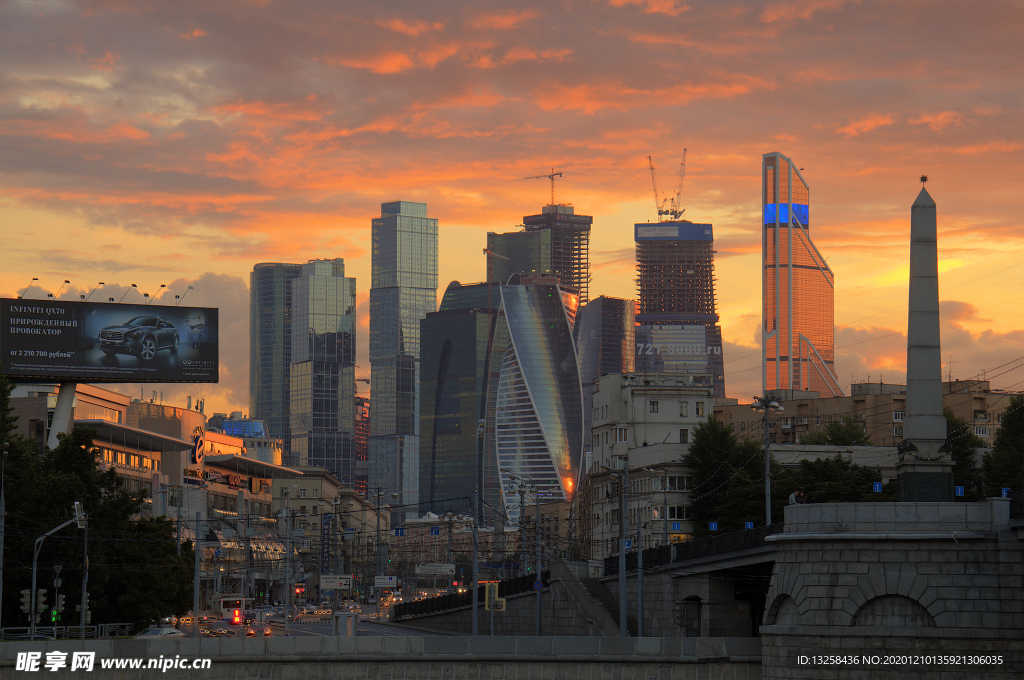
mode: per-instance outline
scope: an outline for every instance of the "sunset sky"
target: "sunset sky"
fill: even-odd
[[[170,303],[190,285],[187,303],[221,308],[221,381],[219,385],[163,386],[165,403],[184,405],[185,395],[206,397],[208,411],[248,410],[248,280],[254,262],[343,257],[359,288],[358,375],[368,375],[369,223],[386,200],[422,201],[440,222],[440,296],[448,282],[483,280],[486,231],[508,231],[550,200],[550,183],[522,178],[557,170],[556,198],[593,217],[591,295],[636,296],[632,223],[657,220],[647,156],[653,156],[663,192],[673,187],[683,148],[688,149],[684,199],[687,219],[715,224],[718,305],[724,336],[727,393],[744,401],[760,391],[760,167],[762,153],[779,151],[794,159],[810,186],[810,234],[836,274],[836,371],[844,388],[853,380],[904,380],[910,207],[925,173],[938,208],[944,375],[962,378],[985,374],[997,388],[1024,390],[1024,3],[793,0],[774,2],[639,0],[360,2],[293,0],[8,0],[0,7],[0,297],[14,297],[38,276],[27,297],[44,298],[70,279],[60,297],[74,299],[106,281],[95,299],[119,298],[131,284]]]

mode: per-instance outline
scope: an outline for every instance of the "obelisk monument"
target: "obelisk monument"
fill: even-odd
[[[943,415],[937,253],[936,204],[923,186],[912,207],[907,358],[907,397],[900,457],[897,467],[897,499],[901,502],[948,502],[954,500],[953,475],[953,461],[946,444],[946,420]]]

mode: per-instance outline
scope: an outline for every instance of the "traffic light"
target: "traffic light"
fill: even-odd
[[[676,625],[682,627],[685,623],[685,605],[682,603],[676,603],[673,610],[674,621]]]
[[[87,612],[89,609],[89,595],[88,591],[87,591],[83,593],[82,604],[86,610]]]
[[[36,611],[39,612],[46,608],[46,597],[47,591],[44,589],[37,589],[36,600]]]
[[[65,594],[57,594],[54,609],[57,612],[64,612],[65,603]]]
[[[31,613],[31,589],[25,589],[21,590],[22,600],[21,611],[27,613]]]
[[[300,595],[302,592],[302,588],[300,587],[296,587],[295,589],[295,593],[296,595]]]
[[[241,624],[241,613],[239,609],[233,610],[233,614],[231,623],[236,625]]]
[[[50,615],[51,619],[51,623],[55,623],[58,619],[59,617],[59,613],[56,609],[52,609]]]

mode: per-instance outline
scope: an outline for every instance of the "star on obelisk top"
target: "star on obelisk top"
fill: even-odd
[[[922,174],[919,179],[922,184],[922,185],[928,182],[928,178],[929,179],[927,175]]]

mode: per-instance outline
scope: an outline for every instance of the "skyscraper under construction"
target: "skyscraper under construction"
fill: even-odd
[[[636,371],[692,375],[694,384],[713,386],[716,398],[725,396],[721,330],[715,302],[713,232],[712,225],[682,221],[635,224],[638,296],[636,339]]]
[[[488,258],[488,281],[506,283],[512,274],[522,274],[551,272],[557,276],[560,284],[578,290],[580,305],[585,304],[589,298],[589,237],[594,217],[575,213],[573,205],[558,204],[543,206],[541,214],[523,216],[524,231],[503,233],[487,233],[487,247],[495,256]]]

